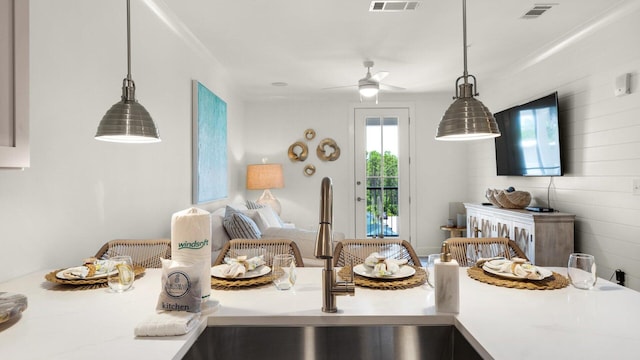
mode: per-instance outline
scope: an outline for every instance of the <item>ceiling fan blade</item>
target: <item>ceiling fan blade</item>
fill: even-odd
[[[372,76],[371,75],[371,79],[377,82],[379,82],[383,80],[387,75],[388,77],[389,72],[385,71],[382,71],[378,72]]]
[[[356,87],[359,85],[347,85],[343,86],[339,86],[333,87],[322,88],[321,90],[327,90],[338,89],[345,88]]]
[[[407,90],[404,88],[395,86],[381,83],[380,85],[380,89],[387,90],[397,90],[395,91]]]

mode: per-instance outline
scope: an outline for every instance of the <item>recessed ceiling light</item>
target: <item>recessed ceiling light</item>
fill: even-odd
[[[280,87],[288,86],[288,83],[284,82],[274,82],[270,84],[273,86]]]

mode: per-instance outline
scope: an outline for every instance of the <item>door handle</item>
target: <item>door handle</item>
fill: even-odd
[[[355,199],[359,202],[364,200],[364,198],[358,197]]]

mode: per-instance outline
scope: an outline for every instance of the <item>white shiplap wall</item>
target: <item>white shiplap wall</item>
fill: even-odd
[[[595,24],[588,28],[587,35],[543,60],[525,68],[515,63],[512,69],[507,69],[500,79],[483,83],[482,101],[494,112],[557,91],[560,97],[560,114],[563,137],[565,176],[554,178],[495,177],[495,155],[493,141],[480,142],[469,145],[469,192],[475,201],[482,201],[485,189],[513,186],[521,190],[530,191],[538,204],[547,205],[547,187],[552,207],[561,211],[576,214],[575,250],[594,254],[598,265],[598,276],[609,279],[618,268],[626,272],[626,286],[640,291],[640,195],[634,195],[632,189],[633,179],[640,179],[640,48],[634,34],[640,33],[639,10],[634,6],[605,24]],[[620,97],[614,97],[614,81],[616,77],[631,72],[631,94]]]

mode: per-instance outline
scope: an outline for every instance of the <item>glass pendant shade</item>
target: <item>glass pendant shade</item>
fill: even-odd
[[[376,95],[378,93],[379,89],[379,84],[375,83],[368,83],[366,84],[361,84],[359,87],[359,91],[362,97],[372,97]]]

